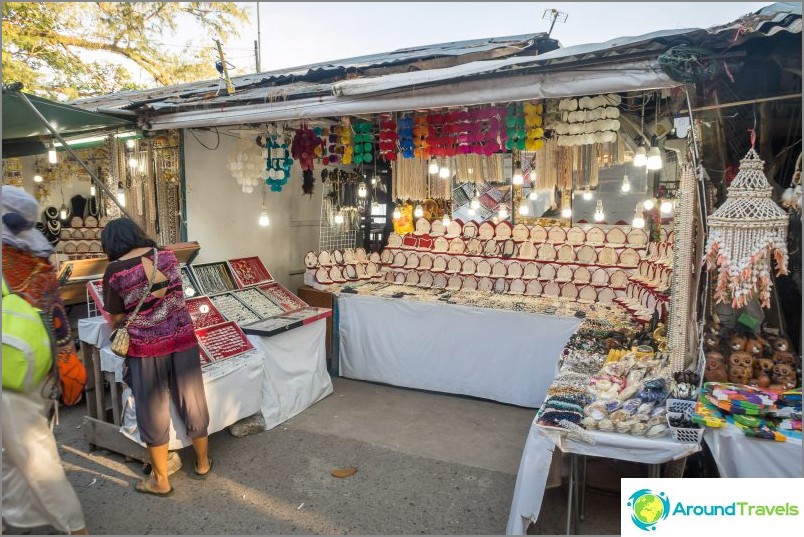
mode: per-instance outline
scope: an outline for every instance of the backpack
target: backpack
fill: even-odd
[[[46,314],[32,305],[22,297],[10,291],[4,277],[2,283],[2,388],[19,392],[31,392],[55,369],[55,345]]]

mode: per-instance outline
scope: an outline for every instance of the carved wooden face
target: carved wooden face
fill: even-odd
[[[742,351],[744,348],[747,340],[743,335],[735,334],[730,337],[729,342],[729,347],[734,351]]]
[[[720,339],[717,334],[708,333],[704,335],[704,347],[708,349],[717,349],[720,343]]]
[[[754,368],[757,373],[764,373],[769,375],[773,371],[774,361],[769,358],[760,358],[755,361]]]
[[[796,357],[792,353],[788,352],[774,352],[773,359],[774,363],[780,364],[786,364],[793,368],[795,367],[796,363]]]
[[[773,374],[772,378],[774,382],[781,383],[791,380],[795,383],[795,372],[791,366],[787,364],[776,364],[773,368]]]
[[[763,349],[763,347],[760,341],[756,339],[749,339],[746,344],[744,350],[750,353],[756,357],[761,356]]]
[[[714,369],[725,365],[726,361],[723,355],[719,352],[714,351],[710,351],[705,354],[706,364],[706,369]]]
[[[788,341],[784,338],[778,337],[780,338],[775,338],[771,340],[771,346],[775,352],[786,352],[790,350],[790,345]]]
[[[732,366],[729,370],[729,382],[740,384],[747,384],[750,379],[752,375],[752,371],[750,367],[746,367],[738,365]]]
[[[730,355],[729,360],[730,367],[740,366],[751,370],[753,365],[754,360],[753,356],[749,353],[744,351],[737,351],[739,352],[734,352]]]

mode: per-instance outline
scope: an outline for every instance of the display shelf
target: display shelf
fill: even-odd
[[[194,265],[190,268],[196,282],[204,295],[212,295],[235,290],[237,287],[234,278],[228,265],[225,261]]]
[[[185,301],[195,329],[205,328],[213,325],[225,323],[227,320],[223,317],[209,297],[197,297],[188,299]]]
[[[227,261],[231,273],[238,288],[242,289],[273,281],[273,277],[262,262],[258,256],[252,257],[233,259]]]
[[[275,317],[259,321],[242,327],[244,332],[248,334],[270,337],[284,332],[331,316],[332,310],[325,308],[317,308],[309,306]]]
[[[262,319],[266,319],[286,312],[283,308],[272,301],[264,294],[260,292],[257,288],[250,288],[232,292],[233,295]]]
[[[237,356],[253,349],[252,345],[241,329],[234,322],[230,321],[229,322],[198,329],[195,332],[201,348],[207,355],[210,361],[215,362]]]
[[[274,282],[257,287],[258,289],[270,299],[274,303],[287,312],[303,308],[308,306],[308,304],[292,293],[278,282]]]
[[[260,317],[247,306],[240,301],[231,293],[221,293],[223,294],[213,295],[209,297],[219,312],[229,321],[233,321],[239,324],[248,324],[260,320]]]

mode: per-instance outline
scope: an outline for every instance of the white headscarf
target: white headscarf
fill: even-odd
[[[34,227],[39,218],[39,212],[38,203],[35,198],[20,188],[4,184],[2,188],[2,219],[3,223],[2,236],[2,243],[27,252],[38,257],[48,258],[53,252],[53,247],[42,233]]]

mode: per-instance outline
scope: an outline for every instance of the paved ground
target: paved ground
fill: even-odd
[[[239,439],[224,431],[211,436],[211,448],[215,463],[214,473],[205,483],[191,480],[192,453],[182,450],[184,466],[172,481],[176,492],[171,498],[154,498],[136,493],[132,486],[139,477],[140,464],[126,462],[117,454],[87,453],[80,427],[83,408],[64,410],[57,435],[70,480],[83,503],[90,531],[100,534],[504,534],[521,453],[534,411],[495,403],[335,379],[335,393],[302,414],[275,429]],[[613,488],[616,495],[587,494],[587,521],[580,527],[582,533],[619,534],[618,475],[630,470],[601,463],[590,466],[590,486]],[[566,501],[565,487],[547,491],[540,521],[530,531],[537,534],[563,533]],[[344,480],[331,477],[331,469],[358,466],[358,473]],[[48,533],[48,527],[30,533]]]

